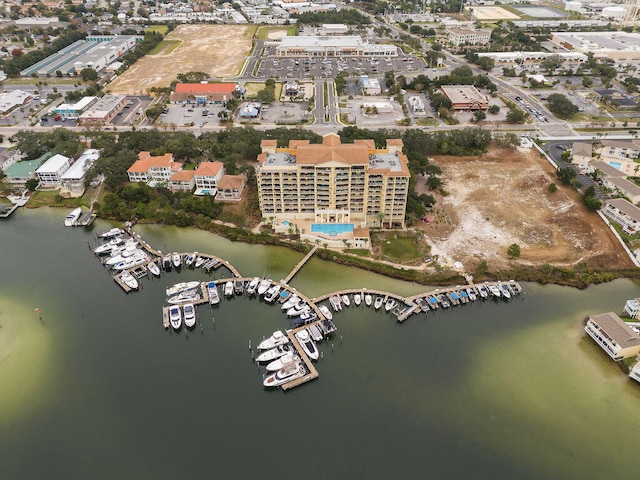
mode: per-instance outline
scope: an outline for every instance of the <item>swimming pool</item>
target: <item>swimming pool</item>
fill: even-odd
[[[621,170],[622,164],[619,162],[615,162],[611,161],[610,160],[609,165],[619,170]]]
[[[344,224],[332,223],[328,223],[320,224],[313,223],[311,226],[311,233],[323,233],[332,236],[345,233],[352,233],[354,229],[354,224],[350,223]]]

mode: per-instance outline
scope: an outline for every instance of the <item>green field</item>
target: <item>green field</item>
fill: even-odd
[[[297,26],[293,25],[294,26],[287,26],[269,27],[263,26],[259,27],[256,33],[257,38],[262,39],[260,40],[265,40],[269,39],[269,32],[286,31],[286,36],[297,36],[298,34]]]
[[[261,90],[265,88],[264,82],[248,82],[243,85],[246,89],[245,97],[250,98],[255,95]],[[276,82],[274,95],[276,100],[280,98],[282,91],[284,85],[280,82]]]
[[[168,31],[168,26],[164,25],[153,25],[145,29],[145,31],[162,33],[164,36]]]
[[[383,241],[381,245],[383,255],[395,261],[406,262],[414,260],[420,257],[420,252],[415,238],[390,238]]]
[[[150,51],[148,55],[156,55],[161,53],[164,55],[168,54],[175,50],[182,42],[179,40],[163,40],[158,44]]]

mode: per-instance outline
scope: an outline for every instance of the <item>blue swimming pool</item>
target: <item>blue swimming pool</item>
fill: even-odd
[[[331,223],[320,224],[313,223],[311,226],[311,233],[322,233],[327,234],[333,236],[345,233],[352,233],[354,229],[354,224],[350,223],[345,224]]]
[[[619,170],[621,170],[622,164],[619,162],[615,162],[611,161],[610,160],[609,165]]]

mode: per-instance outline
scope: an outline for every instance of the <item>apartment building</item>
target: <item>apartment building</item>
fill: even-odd
[[[35,171],[40,183],[40,187],[45,188],[60,188],[62,175],[68,170],[71,165],[71,159],[60,154],[56,154],[50,158]]]
[[[377,149],[373,140],[357,140],[352,144],[343,144],[336,133],[325,134],[322,144],[312,144],[307,140],[292,140],[287,148],[277,148],[276,140],[263,140],[261,144],[262,152],[258,157],[257,179],[260,207],[264,218],[272,218],[277,221],[289,221],[297,219],[310,220],[317,223],[345,223],[360,222],[360,227],[377,226],[404,226],[407,195],[410,175],[406,157],[402,151],[403,143],[398,139],[388,139],[386,148]]]
[[[613,360],[617,361],[638,355],[640,352],[640,336],[633,331],[630,327],[613,312],[609,312],[595,315],[590,315],[585,326],[585,331]]]
[[[620,225],[625,233],[630,234],[636,234],[640,229],[640,209],[623,198],[616,198],[607,200],[603,209],[602,208],[602,213],[614,222]]]

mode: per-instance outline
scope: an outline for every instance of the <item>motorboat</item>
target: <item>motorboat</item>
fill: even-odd
[[[204,257],[198,256],[195,258],[194,268],[199,268],[204,264],[206,260]]]
[[[266,292],[264,296],[264,300],[269,303],[274,302],[281,289],[281,285],[275,284]]]
[[[509,284],[509,287],[512,291],[514,295],[520,294],[522,292],[522,288],[520,284],[511,280]]]
[[[193,303],[201,299],[201,294],[197,290],[193,289],[194,290],[186,290],[168,298],[167,302],[171,304]]]
[[[427,301],[423,298],[417,298],[414,302],[418,305],[421,310],[421,311],[425,313],[429,311],[429,306]]]
[[[355,293],[354,296],[353,295],[355,305],[358,306],[361,304],[361,299],[362,301],[361,294],[359,293]]]
[[[385,309],[387,312],[394,308],[396,305],[397,307],[397,303],[394,299],[390,298],[386,301],[385,305]]]
[[[335,295],[329,298],[330,303],[335,311],[337,312],[342,310],[342,303],[339,296]]]
[[[219,303],[220,299],[219,293],[216,285],[214,281],[210,281],[207,285],[208,296],[210,304],[214,305]]]
[[[499,288],[496,285],[490,284],[488,287],[491,294],[496,297],[501,297],[501,292]]]
[[[260,282],[260,278],[258,277],[254,277],[249,283],[247,287],[246,291],[248,295],[255,295],[257,289]]]
[[[309,309],[304,310],[300,315],[292,320],[293,326],[300,326],[314,321],[317,319],[317,315]]]
[[[193,265],[197,256],[197,252],[195,252],[187,255],[185,259],[185,266],[189,267]]]
[[[290,352],[272,361],[266,366],[266,370],[271,372],[280,370],[289,364],[296,363],[300,363],[300,358],[292,352]]]
[[[224,295],[227,296],[233,296],[234,289],[234,285],[232,281],[228,281],[225,283],[224,290]]]
[[[293,294],[289,291],[287,290],[283,290],[279,293],[278,298],[278,302],[282,304],[284,304],[284,302]]]
[[[112,250],[108,259],[104,261],[104,265],[111,266],[126,260],[128,258],[140,253],[140,252],[145,253],[138,248],[136,243],[128,243],[122,247],[118,247]]]
[[[169,320],[171,325],[174,330],[179,330],[181,326],[182,322],[182,314],[181,310],[179,306],[171,306],[169,309]]]
[[[97,236],[100,238],[105,239],[109,239],[125,234],[124,230],[123,230],[119,228],[115,227]]]
[[[257,291],[259,295],[264,295],[270,287],[271,285],[271,280],[267,279],[263,279],[260,283]]]
[[[65,226],[70,227],[75,225],[79,218],[83,210],[79,207],[70,212],[65,218],[64,223]]]
[[[191,281],[189,282],[181,282],[176,284],[171,287],[166,289],[166,295],[169,297],[184,291],[196,289],[200,285],[200,281]]]
[[[294,363],[283,368],[268,376],[264,379],[263,384],[266,387],[276,387],[302,377],[306,374],[306,368],[300,363]]]
[[[122,246],[126,243],[123,239],[119,238],[113,238],[107,242],[100,245],[93,250],[94,253],[99,255],[109,253],[114,249]]]
[[[322,341],[324,337],[323,337],[322,333],[318,327],[314,324],[315,325],[310,325],[307,329],[311,337],[314,341],[318,342]]]
[[[367,306],[371,306],[373,301],[372,295],[370,294],[365,294],[365,298],[364,299],[365,303]]]
[[[468,287],[466,290],[468,296],[470,301],[476,301],[477,299],[477,295],[475,289],[471,287]]]
[[[310,307],[302,300],[301,300],[295,305],[286,311],[287,315],[287,316],[294,317],[292,316],[297,316],[301,315],[304,311],[309,311]]]
[[[111,267],[115,270],[126,270],[134,267],[146,262],[148,259],[148,255],[142,251],[138,251],[140,252],[129,257],[113,266]]]
[[[300,299],[297,294],[293,294],[282,304],[281,309],[286,310],[288,310],[297,304],[300,300]]]
[[[162,263],[163,267],[165,270],[169,270],[170,269],[172,264],[171,261],[171,254],[168,254],[164,255]]]
[[[511,297],[511,292],[507,284],[499,284],[500,287],[502,295],[505,299],[510,299]]]
[[[383,304],[384,300],[382,297],[378,296],[375,301],[374,304],[374,308],[377,310],[381,308]]]
[[[234,282],[234,293],[237,295],[242,295],[242,294],[244,290],[244,283],[242,279],[236,278]]]
[[[341,296],[342,304],[343,302],[346,307],[350,306],[350,300],[348,295],[346,294],[345,294]]]
[[[278,330],[274,331],[272,335],[258,344],[257,348],[260,350],[268,350],[287,343],[289,342],[289,338],[282,331]]]
[[[187,303],[182,306],[184,317],[184,323],[187,328],[193,328],[196,323],[196,319],[195,308],[193,303]]]
[[[151,273],[156,276],[160,276],[161,273],[159,268],[157,264],[155,262],[151,262],[147,264],[147,268],[149,271]]]
[[[131,289],[136,289],[140,286],[136,278],[130,273],[126,271],[124,271],[121,276],[122,281]]]
[[[432,295],[428,297],[429,306],[433,309],[435,310],[439,308],[440,306],[438,299],[436,298],[437,297]]]
[[[319,357],[319,352],[314,342],[311,338],[309,334],[305,328],[295,333],[295,335],[305,353],[307,354],[310,359],[317,360]]]
[[[446,295],[450,302],[453,306],[456,306],[460,304],[460,300],[458,294],[454,292],[447,292]]]
[[[469,297],[467,291],[466,293],[466,289],[461,289],[461,290],[457,292],[460,298],[460,301],[464,304],[468,303],[469,301]]]
[[[326,305],[319,305],[319,307],[318,307],[323,316],[327,319],[331,320],[332,318],[332,314],[329,309]]]
[[[327,319],[321,320],[318,324],[322,330],[325,336],[327,336],[336,331],[337,329],[331,320]]]
[[[294,351],[293,347],[288,344],[282,344],[284,345],[279,345],[271,349],[264,351],[257,356],[256,359],[257,362],[269,362],[286,354]]]
[[[174,252],[172,255],[172,263],[175,268],[176,268],[180,267],[181,263],[181,255],[178,253]]]
[[[489,291],[486,286],[482,285],[479,287],[478,288],[478,292],[481,298],[484,299],[488,298],[489,292]]]

